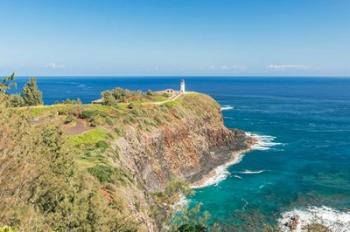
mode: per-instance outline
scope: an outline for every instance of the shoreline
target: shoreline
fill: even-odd
[[[217,184],[224,180],[230,174],[227,169],[231,166],[240,163],[243,158],[245,154],[251,151],[256,150],[263,150],[261,151],[267,150],[276,145],[280,145],[282,143],[272,142],[276,138],[272,136],[253,134],[255,133],[245,132],[245,134],[252,142],[248,144],[248,148],[237,151],[232,151],[230,159],[224,163],[213,168],[212,170],[205,174],[198,180],[190,184],[191,189],[198,189]]]
[[[228,173],[227,169],[231,166],[236,164],[240,162],[245,154],[246,153],[252,150],[253,150],[254,144],[253,144],[248,148],[243,150],[237,151],[233,151],[229,160],[223,164],[218,166],[205,175],[203,175],[201,179],[192,183],[191,182],[190,188],[193,189],[198,189],[217,184],[226,178],[229,173]]]
[[[231,166],[236,164],[240,162],[243,158],[246,153],[256,149],[260,145],[262,144],[262,140],[258,135],[245,132],[246,137],[254,142],[248,144],[248,147],[244,149],[237,151],[233,151],[231,152],[231,156],[227,161],[220,165],[215,167],[209,172],[203,175],[200,179],[200,180],[194,182],[190,184],[190,188],[193,189],[198,189],[213,185],[215,185],[224,180],[229,174],[228,170],[227,169]]]

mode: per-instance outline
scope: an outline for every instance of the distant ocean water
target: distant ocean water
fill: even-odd
[[[342,78],[300,78],[238,77],[227,78],[219,77],[197,77],[195,78],[185,78],[187,89],[206,93],[212,96],[223,106],[222,111],[226,126],[240,129],[263,136],[266,143],[263,147],[246,154],[240,163],[230,167],[221,182],[201,189],[197,189],[195,195],[189,199],[190,204],[203,202],[203,209],[211,213],[211,222],[217,221],[239,224],[238,219],[242,213],[256,214],[266,222],[275,223],[290,211],[299,213],[302,217],[314,209],[322,215],[340,215],[347,220],[346,213],[350,206],[350,79]],[[130,89],[155,90],[170,88],[178,89],[180,78],[167,77],[161,78],[134,78],[78,77],[43,77],[38,79],[39,88],[43,91],[45,104],[49,104],[69,98],[80,98],[85,104],[100,97],[100,92],[117,86]],[[23,85],[25,78],[18,78],[18,91]]]

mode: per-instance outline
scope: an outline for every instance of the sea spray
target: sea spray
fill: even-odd
[[[224,105],[221,107],[221,111],[228,111],[234,109],[234,107],[230,105]]]
[[[271,149],[271,147],[277,146],[278,145],[282,145],[282,143],[276,142],[274,142],[276,138],[277,137],[266,135],[260,135],[247,132],[246,131],[247,136],[249,136],[255,138],[257,141],[257,143],[253,145],[252,150],[259,150],[263,151]]]
[[[209,173],[207,178],[203,181],[202,182],[193,184],[191,187],[195,189],[200,188],[202,188],[213,185],[216,185],[227,178],[230,174],[230,173],[227,169],[231,166],[238,163],[242,160],[243,156],[247,151],[252,150],[260,150],[264,151],[269,149],[273,146],[280,145],[281,143],[272,142],[276,139],[272,136],[263,135],[259,135],[250,133],[246,133],[246,135],[255,138],[257,143],[250,148],[245,151],[239,152],[235,154],[233,159],[230,161],[224,164],[217,167]],[[246,170],[240,173],[243,174],[258,174],[263,172],[267,170],[258,170],[256,171]],[[237,176],[234,177],[238,178]]]
[[[350,212],[343,212],[324,206],[320,207],[310,207],[303,210],[299,209],[294,209],[294,210],[282,213],[281,217],[278,221],[280,230],[284,232],[290,231],[291,222],[294,222],[295,232],[300,232],[305,231],[305,226],[312,224],[320,224],[328,228],[332,232],[336,232],[340,231],[345,232],[350,232]]]
[[[255,171],[249,170],[245,170],[238,173],[243,174],[259,174],[264,172],[267,170],[259,170]]]
[[[231,161],[217,167],[209,173],[209,177],[205,179],[206,180],[198,184],[195,184],[191,186],[193,189],[202,188],[213,185],[216,185],[223,180],[227,178],[230,174],[230,172],[226,169],[231,165],[239,163],[242,159],[243,155],[244,152],[238,152],[240,153],[236,153],[234,159],[231,160]]]

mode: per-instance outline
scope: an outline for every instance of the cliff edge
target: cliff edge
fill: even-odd
[[[178,183],[185,183],[197,185],[210,175],[216,167],[232,161],[241,152],[248,150],[255,141],[244,132],[237,129],[228,129],[224,125],[219,104],[209,96],[195,92],[187,93],[146,93],[130,92],[119,89],[104,93],[104,104],[84,104],[70,101],[61,104],[16,109],[30,115],[31,123],[39,131],[49,125],[56,125],[63,131],[63,135],[70,146],[70,154],[75,161],[74,169],[84,177],[80,181],[96,187],[91,187],[103,200],[99,204],[109,210],[112,215],[116,214],[128,220],[123,225],[131,225],[139,231],[160,231],[168,218],[171,206],[183,189],[183,185]],[[123,102],[116,103],[114,96],[125,98]],[[110,227],[110,223],[102,226]]]

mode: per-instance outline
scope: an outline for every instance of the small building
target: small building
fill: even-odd
[[[104,102],[103,98],[101,98],[96,100],[95,100],[90,103],[94,104],[103,104]]]
[[[186,89],[185,91],[185,82],[183,78],[180,83],[180,91],[181,93],[185,93]]]

